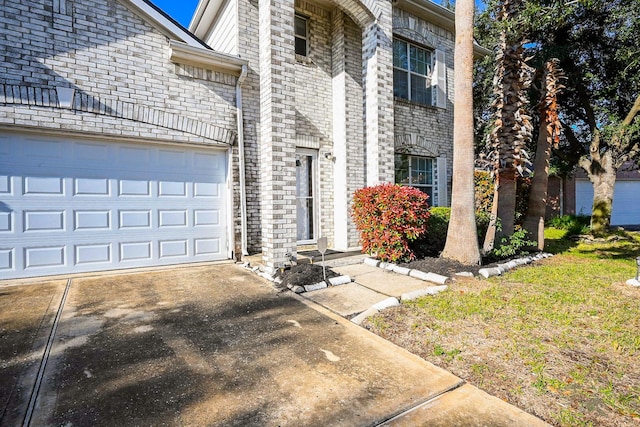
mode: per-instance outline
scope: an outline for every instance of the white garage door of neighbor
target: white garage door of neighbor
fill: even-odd
[[[617,181],[614,188],[614,195],[612,211],[611,225],[636,225],[640,224],[640,181]],[[576,212],[579,214],[590,215],[592,211],[593,199],[593,187],[590,181],[580,180],[576,180]]]
[[[0,279],[15,278],[227,259],[226,151],[160,145],[87,140],[7,133],[0,135]]]

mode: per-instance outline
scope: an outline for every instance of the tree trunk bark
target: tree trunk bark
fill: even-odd
[[[508,238],[513,234],[515,226],[515,218],[517,193],[516,170],[513,168],[507,168],[499,172],[497,179],[498,190],[494,198],[494,203],[497,203],[497,216],[500,222],[497,226],[494,247],[501,246],[503,238]]]
[[[454,91],[455,95],[454,116],[454,140],[452,194],[452,202],[450,219],[445,246],[441,256],[458,261],[464,264],[471,265],[480,263],[480,255],[477,237],[477,227],[475,219],[474,172],[473,96],[472,92],[473,74],[473,25],[475,4],[473,0],[458,0],[456,4],[455,23]]]
[[[600,165],[602,166],[598,173],[589,173],[589,179],[593,185],[594,193],[591,221],[591,231],[593,235],[598,236],[604,235],[609,231],[611,219],[614,191],[616,179],[616,169],[613,165],[610,152],[602,154]]]
[[[534,167],[534,173],[531,184],[527,214],[523,226],[527,233],[529,240],[535,242],[537,249],[541,251],[544,249],[544,221],[546,212],[548,179],[549,175],[549,163],[551,155],[551,137],[547,130],[547,123],[541,120]]]

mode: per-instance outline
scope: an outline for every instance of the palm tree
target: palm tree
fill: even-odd
[[[477,229],[475,220],[474,175],[474,152],[473,97],[472,89],[473,79],[473,39],[474,17],[474,0],[457,0],[455,11],[455,34],[454,85],[455,98],[454,113],[454,141],[452,191],[452,203],[450,221],[445,246],[441,256],[467,264],[480,264],[480,253],[477,238]]]
[[[531,184],[527,214],[523,226],[527,232],[529,240],[535,242],[538,250],[544,250],[544,220],[546,211],[548,178],[549,174],[549,164],[552,146],[557,148],[560,138],[561,125],[558,115],[557,95],[563,87],[558,81],[563,77],[562,71],[558,68],[559,59],[551,59],[544,64],[542,83],[542,95],[538,108],[540,115],[539,135],[538,136],[534,169],[534,173]]]
[[[524,42],[515,19],[522,8],[522,0],[503,0],[497,18],[502,24],[502,28],[496,56],[496,67],[494,77],[494,100],[491,107],[495,110],[493,128],[490,135],[491,147],[493,151],[494,167],[496,182],[494,197],[493,219],[486,236],[484,246],[485,251],[492,249],[497,241],[498,246],[503,237],[511,236],[514,230],[516,203],[516,177],[523,172],[528,162],[525,148],[531,137],[532,126],[531,121],[524,108],[527,102],[526,91],[530,84],[530,68],[526,65],[524,55]],[[500,227],[495,223],[499,219]]]

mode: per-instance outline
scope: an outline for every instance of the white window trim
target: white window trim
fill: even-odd
[[[399,41],[407,44],[407,69],[402,68],[394,65],[392,69],[404,72],[408,74],[407,83],[407,98],[399,97],[400,98],[423,105],[435,105],[434,98],[434,90],[437,90],[433,84],[434,76],[434,71],[437,65],[435,62],[435,51],[425,47],[398,37],[394,37],[394,42]],[[432,100],[427,104],[411,99],[411,75],[415,75],[425,79],[427,82],[431,82]],[[428,74],[423,74],[410,70],[410,45],[429,53],[431,62],[429,72]]]
[[[435,205],[435,200],[437,196],[438,191],[437,178],[437,166],[438,168],[437,158],[422,156],[413,155],[401,153],[396,153],[396,155],[401,156],[406,156],[408,161],[408,167],[407,171],[408,177],[408,183],[403,183],[395,181],[400,185],[412,187],[420,189],[423,188],[431,188],[431,192],[432,200],[429,200],[429,203]],[[416,158],[429,160],[431,163],[431,184],[414,184],[412,181],[412,158]]]

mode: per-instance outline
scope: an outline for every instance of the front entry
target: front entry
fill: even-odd
[[[317,228],[318,224],[317,217],[317,194],[316,187],[317,165],[317,150],[305,149],[297,149],[296,154],[296,193],[297,215],[297,238],[298,244],[314,243],[317,238]]]

